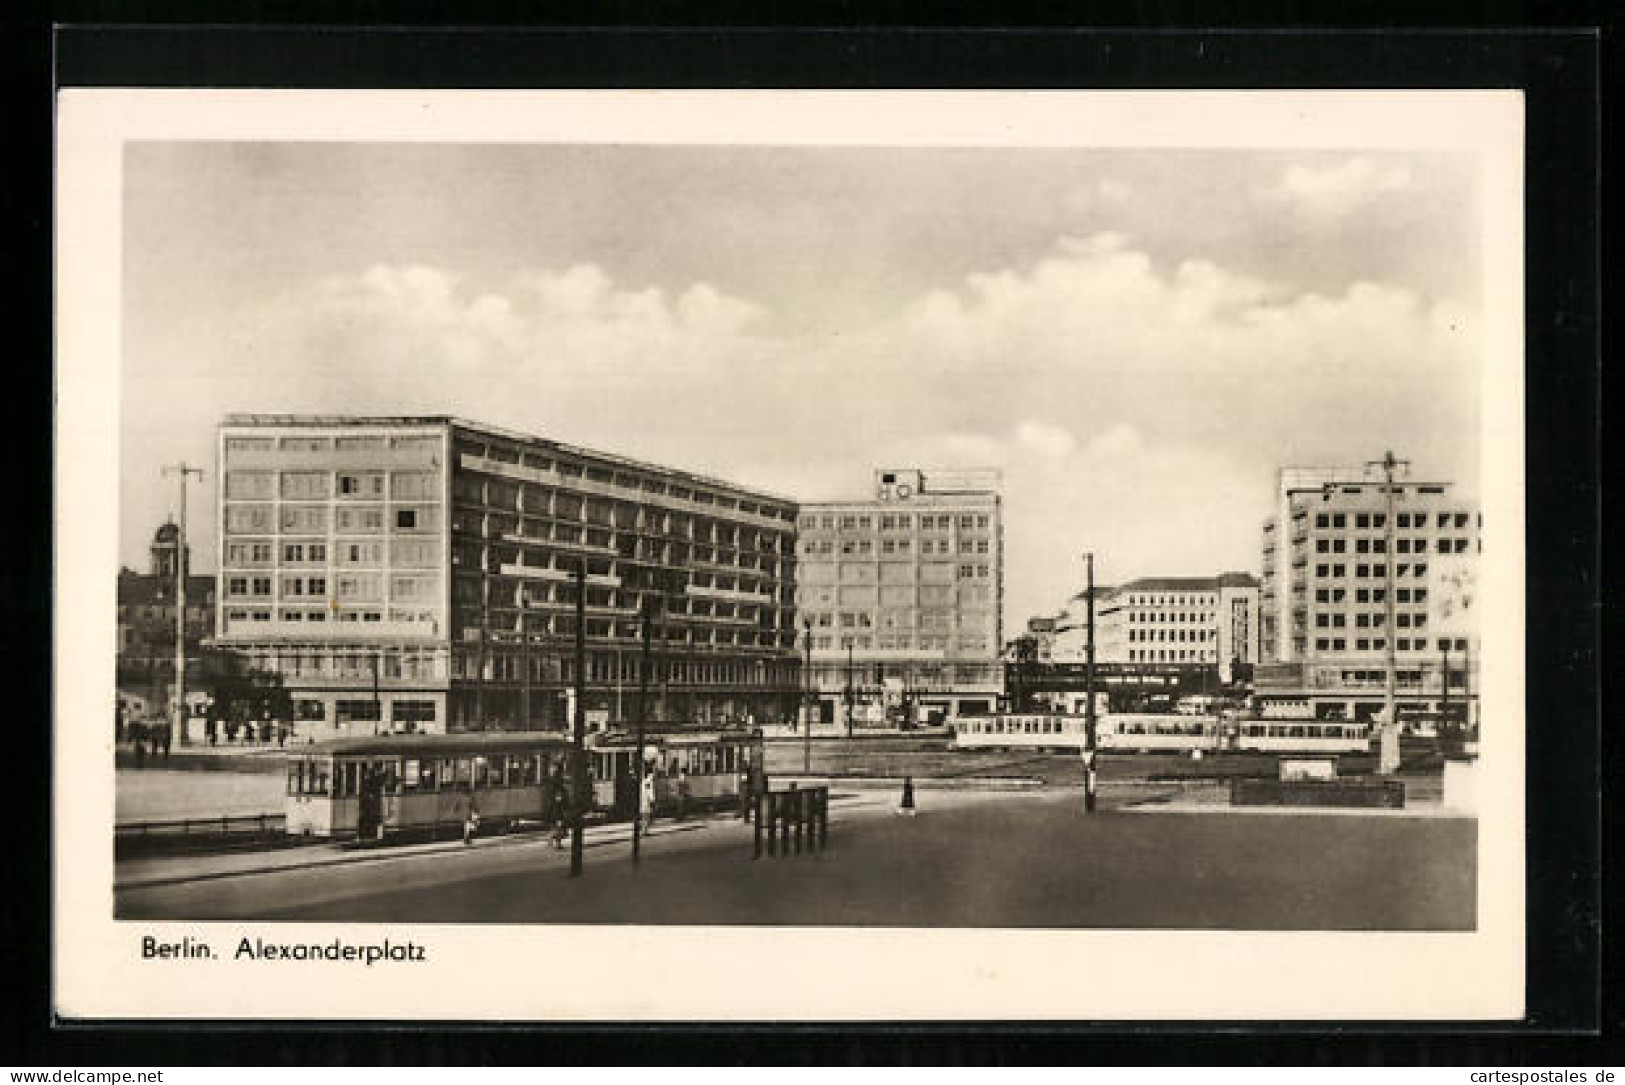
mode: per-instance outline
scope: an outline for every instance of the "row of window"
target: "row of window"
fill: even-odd
[[[285,533],[314,533],[327,531],[331,520],[332,527],[339,534],[381,534],[387,522],[397,531],[438,531],[442,523],[438,506],[396,507],[388,516],[382,507],[340,507],[333,509],[325,505],[281,506],[279,515],[273,515],[277,507],[266,505],[231,505],[226,508],[225,532],[233,535],[270,533],[276,528]]]
[[[1340,529],[1348,527],[1351,519],[1355,528],[1368,529],[1383,529],[1386,524],[1386,513],[1360,513],[1352,514],[1323,512],[1316,515],[1315,526],[1319,529]],[[1432,520],[1435,527],[1441,530],[1449,528],[1466,529],[1473,520],[1473,514],[1466,512],[1447,512],[1434,513]],[[1413,513],[1401,512],[1396,514],[1396,527],[1401,528],[1424,528],[1428,526],[1430,518],[1428,513],[1419,512]],[[1482,527],[1482,512],[1476,515],[1476,526]]]
[[[1400,603],[1426,603],[1428,596],[1428,590],[1424,588],[1396,588],[1396,600]],[[1347,599],[1347,590],[1342,588],[1320,588],[1315,591],[1316,601],[1321,603],[1342,602]],[[1363,603],[1371,602],[1380,603],[1386,601],[1386,588],[1373,589],[1359,588],[1354,593],[1356,602]]]
[[[277,497],[294,500],[325,500],[335,497],[353,500],[383,500],[386,495],[395,500],[436,500],[439,495],[440,476],[432,472],[412,471],[408,472],[302,470],[296,471],[228,471],[225,478],[225,495],[228,500],[267,500]]]
[[[1425,628],[1427,623],[1427,613],[1398,612],[1395,616],[1396,626],[1403,628]],[[1382,628],[1385,624],[1385,614],[1380,613],[1358,613],[1354,615],[1354,626],[1360,628]],[[1347,615],[1342,613],[1330,614],[1316,613],[1315,624],[1317,628],[1345,628]]]
[[[1143,612],[1130,611],[1130,623],[1189,624],[1212,625],[1215,615],[1211,612]]]
[[[1128,639],[1132,642],[1156,641],[1161,642],[1206,642],[1215,639],[1215,631],[1211,629],[1156,629],[1134,630],[1130,629]]]
[[[264,452],[277,450],[307,452],[319,451],[430,450],[440,447],[440,437],[431,434],[386,436],[370,435],[258,437],[230,437],[225,442],[226,452]]]
[[[1463,537],[1440,537],[1435,538],[1435,552],[1441,554],[1464,553],[1468,551],[1470,539]],[[1396,552],[1402,554],[1428,554],[1427,538],[1398,537],[1395,544]],[[1380,554],[1386,553],[1386,540],[1382,538],[1362,538],[1354,539],[1354,553],[1361,554],[1373,553]],[[1341,538],[1318,538],[1316,542],[1316,553],[1345,553],[1348,540]]]
[[[1394,574],[1396,578],[1409,575],[1419,578],[1426,578],[1428,566],[1424,563],[1408,563],[1400,562],[1394,564]],[[1316,577],[1325,578],[1340,578],[1346,576],[1348,567],[1343,563],[1335,564],[1316,564]],[[1354,566],[1355,571],[1353,575],[1358,578],[1385,578],[1384,566],[1380,564],[1370,565],[1361,563]]]
[[[849,648],[856,651],[879,650],[912,651],[955,651],[981,653],[989,651],[989,638],[975,633],[952,636],[941,634],[923,634],[916,636],[907,634],[873,635],[860,633],[846,636],[817,635],[813,640],[813,648],[818,651],[844,651]]]
[[[1214,662],[1215,652],[1210,649],[1129,649],[1129,662]]]
[[[898,556],[910,554],[913,548],[911,539],[881,539],[878,546],[871,539],[842,539],[839,545],[839,553],[843,556],[865,557],[877,553],[888,556]],[[990,542],[985,538],[960,538],[956,548],[951,540],[920,539],[919,553],[926,556],[957,554],[989,554]],[[800,548],[803,554],[811,556],[832,556],[836,551],[835,539],[807,539]]]
[[[384,551],[382,543],[359,540],[343,540],[331,545],[325,541],[307,541],[277,545],[269,540],[228,542],[224,565],[237,568],[275,565],[279,551],[281,565],[327,565],[330,560],[338,564],[382,564]],[[433,540],[397,539],[389,542],[389,556],[391,565],[424,568],[438,564],[440,545]]]
[[[1209,607],[1215,604],[1215,595],[1211,592],[1193,593],[1151,594],[1137,593],[1131,594],[1128,598],[1129,605],[1136,607]]]
[[[1426,638],[1409,638],[1401,637],[1395,639],[1395,650],[1400,651],[1427,651],[1430,647],[1430,641]],[[1387,638],[1356,638],[1353,642],[1355,651],[1385,651],[1387,646]],[[1317,651],[1347,651],[1349,641],[1345,638],[1316,638],[1315,645]],[[1467,641],[1463,638],[1438,638],[1436,642],[1437,649],[1443,651],[1452,646],[1465,651]]]
[[[850,530],[865,531],[874,530],[876,523],[881,531],[914,530],[916,518],[914,514],[900,513],[874,516],[867,514],[809,514],[800,516],[799,525],[803,530]],[[951,531],[957,525],[960,531],[987,531],[990,526],[990,517],[986,514],[919,514],[918,529],[926,531]]]

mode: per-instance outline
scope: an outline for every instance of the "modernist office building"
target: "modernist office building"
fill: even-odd
[[[587,708],[593,724],[629,719],[637,710],[643,609],[652,607],[651,716],[672,721],[775,720],[794,716],[799,687],[794,598],[796,505],[713,479],[450,418],[234,415],[220,426],[218,642],[285,676],[303,734],[564,727],[573,713],[577,566],[586,563]]]
[[[1387,654],[1391,637],[1400,710],[1438,710],[1448,672],[1452,699],[1464,704],[1463,694],[1476,691],[1477,647],[1472,622],[1472,591],[1480,550],[1481,513],[1469,502],[1454,496],[1448,483],[1395,478],[1392,496],[1394,523],[1389,526],[1384,480],[1357,468],[1286,468],[1280,472],[1277,488],[1278,511],[1263,527],[1262,662],[1256,676],[1260,707],[1271,716],[1369,719],[1383,708],[1387,676]],[[1390,563],[1393,599],[1388,599]]]
[[[812,684],[822,722],[844,722],[848,689],[854,721],[861,725],[906,718],[916,721],[995,709],[1002,691],[1003,551],[1000,474],[992,469],[944,471],[877,469],[874,496],[866,500],[803,504],[800,519],[798,604],[811,633]]]
[[[1255,664],[1258,659],[1258,580],[1248,573],[1230,572],[1214,577],[1153,577],[1136,579],[1115,588],[1097,606],[1097,662],[1191,665],[1212,668],[1223,682],[1231,682],[1236,664]]]

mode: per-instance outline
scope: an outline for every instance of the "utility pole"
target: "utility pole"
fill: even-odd
[[[374,734],[379,735],[381,728],[382,716],[379,683],[379,659],[382,649],[380,648],[370,655],[373,702],[374,712]]]
[[[475,691],[475,728],[483,731],[485,727],[485,702],[484,691],[486,679],[487,653],[487,642],[489,634],[488,607],[488,596],[489,592],[487,562],[487,551],[482,547],[481,551],[480,582],[480,620]]]
[[[186,619],[186,581],[188,570],[187,515],[187,478],[192,475],[202,480],[204,471],[183,462],[161,468],[164,475],[177,474],[179,483],[179,500],[178,533],[175,570],[176,580],[176,631],[175,635],[173,741],[179,745],[188,745],[185,687],[186,650],[185,645]]]
[[[810,748],[812,719],[810,687],[811,679],[812,620],[809,615],[803,618],[805,660],[800,710],[801,710],[804,744],[804,775],[810,775]]]
[[[849,636],[846,640],[847,656],[847,662],[845,676],[845,691],[846,727],[847,739],[851,739],[853,735],[854,724],[855,692],[853,686],[853,640]]]
[[[529,731],[531,727],[531,667],[532,661],[531,638],[528,626],[528,596],[525,585],[522,580],[517,586],[518,595],[519,627],[521,646],[520,662],[522,673],[522,716],[521,731]]]
[[[1442,640],[1441,684],[1440,731],[1447,729],[1450,722],[1450,668],[1449,659],[1450,645],[1448,639]]]
[[[633,778],[634,814],[631,839],[633,863],[639,863],[642,814],[642,781],[645,769],[644,762],[645,729],[649,698],[649,688],[654,598],[645,594],[642,605],[641,656],[638,713],[635,724],[635,747],[633,763]]]
[[[1094,559],[1091,551],[1084,554],[1086,565],[1086,605],[1087,627],[1086,660],[1085,751],[1085,813],[1094,813],[1097,804],[1096,779],[1097,733],[1095,695],[1095,626]]]
[[[586,659],[585,636],[586,612],[586,557],[581,557],[575,570],[576,590],[575,664],[576,668],[576,690],[572,752],[573,758],[572,832],[570,866],[570,877],[580,876],[582,872],[584,845],[584,821],[587,787],[585,744],[586,698]]]
[[[1384,478],[1385,515],[1384,524],[1384,574],[1385,668],[1386,676],[1384,717],[1379,736],[1378,774],[1391,775],[1397,770],[1399,762],[1397,708],[1396,698],[1395,595],[1393,567],[1395,518],[1393,477],[1396,468],[1402,465],[1409,468],[1409,461],[1396,459],[1391,451],[1387,451],[1381,461],[1368,461],[1367,467],[1381,467]]]

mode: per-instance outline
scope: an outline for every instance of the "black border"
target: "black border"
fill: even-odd
[[[26,832],[11,884],[30,888],[0,896],[0,963],[20,1003],[0,1020],[0,1060],[18,1065],[561,1062],[792,1064],[1086,1062],[1327,1064],[1556,1063],[1605,1054],[1593,1035],[1619,1018],[1599,989],[1601,836],[1598,656],[1600,600],[1599,59],[1618,55],[1589,10],[1567,28],[1440,30],[1417,26],[1438,9],[1383,11],[1410,31],[1363,22],[1353,30],[1163,30],[1157,20],[1201,27],[1211,20],[1177,3],[1154,11],[1110,4],[1088,16],[1116,15],[1123,30],[1040,29],[1066,17],[1038,11],[1027,28],[899,28],[906,13],[884,8],[866,17],[872,29],[719,28],[692,11],[653,10],[666,28],[500,25],[531,17],[514,4],[406,2],[386,11],[367,4],[264,3],[222,16],[222,4],[67,4],[8,18],[6,40],[23,55],[9,67],[14,146],[30,149],[6,178],[29,198],[17,228],[38,293],[13,310],[23,358],[50,356],[50,94],[58,85],[395,87],[1042,88],[1523,88],[1528,110],[1528,692],[1529,1015],[1521,1027],[1431,1024],[966,1026],[378,1027],[365,1024],[67,1026],[50,1020],[48,834]],[[3,780],[27,826],[50,825],[49,732],[50,537],[46,530],[10,533],[0,574],[5,658],[20,661]],[[12,368],[41,410],[24,412],[31,441],[14,461],[45,526],[51,522],[50,374],[26,365]],[[1349,24],[1371,18],[1370,10],[1336,3],[1311,14],[1283,4],[1254,25],[1301,26],[1306,15]],[[1528,20],[1529,12],[1511,5],[1474,14]],[[794,13],[770,4],[759,22],[788,22]],[[486,25],[480,30],[443,30],[454,18]],[[935,16],[966,19],[966,8],[948,7]],[[822,17],[855,15],[838,4]],[[158,25],[210,19],[212,26]]]

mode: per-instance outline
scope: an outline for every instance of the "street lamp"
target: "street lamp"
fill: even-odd
[[[1387,451],[1381,461],[1368,461],[1367,467],[1381,467],[1384,478],[1385,515],[1384,524],[1384,637],[1386,678],[1384,720],[1379,733],[1379,749],[1378,772],[1383,775],[1390,775],[1397,771],[1399,759],[1397,728],[1396,688],[1394,554],[1394,495],[1393,478],[1395,469],[1402,465],[1408,467],[1409,461],[1396,459],[1391,451]]]
[[[854,726],[855,692],[853,685],[853,655],[854,643],[853,638],[848,637],[844,639],[847,652],[847,659],[845,689],[846,734],[848,739],[852,738]]]
[[[812,632],[813,624],[812,619],[810,615],[803,617],[805,659],[801,710],[804,742],[804,774],[810,775],[810,744],[813,713],[811,688],[812,684],[811,666]]]
[[[1084,555],[1086,566],[1086,612],[1087,622],[1085,732],[1084,760],[1085,764],[1085,813],[1094,813],[1097,804],[1096,777],[1097,736],[1095,694],[1095,625],[1094,554],[1087,551]]]

